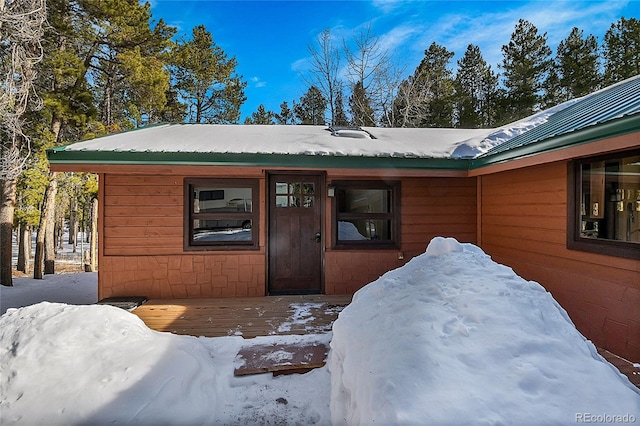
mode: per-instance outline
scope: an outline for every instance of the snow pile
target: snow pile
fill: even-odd
[[[565,312],[539,284],[523,280],[509,268],[495,263],[478,247],[443,238],[436,238],[429,245],[425,254],[417,257],[401,268],[390,272],[357,292],[351,305],[344,309],[334,324],[329,365],[331,373],[331,414],[333,424],[574,424],[581,413],[594,413],[640,419],[640,391],[597,354],[595,347],[576,330]]]
[[[283,424],[287,421],[297,424],[329,423],[328,390],[331,383],[326,368],[297,377],[289,376],[274,378],[270,375],[233,377],[238,349],[247,344],[293,343],[310,340],[329,344],[330,334],[319,336],[285,336],[258,338],[247,341],[238,336],[211,339],[180,336],[152,331],[134,315],[118,308],[103,305],[77,306],[44,302],[30,307],[9,310],[0,319],[0,425],[21,424],[108,424],[112,423],[169,424]]]
[[[10,308],[0,319],[0,424],[105,424],[116,423],[165,424],[341,424],[571,424],[601,418],[627,424],[640,420],[640,391],[598,355],[594,347],[576,331],[564,311],[540,285],[520,279],[510,268],[494,263],[480,248],[451,239],[435,238],[424,254],[359,291],[334,325],[333,333],[319,330],[304,336],[271,336],[247,339],[240,337],[198,338],[151,331],[132,313],[105,305],[79,306],[45,302],[17,309]],[[281,345],[311,342],[331,343],[329,366],[304,374],[274,377],[270,374],[234,377],[239,349],[252,345]],[[96,274],[81,273],[50,276],[45,281],[20,278],[16,288],[0,288],[3,308],[28,304],[46,283],[60,282],[58,297],[78,302],[74,292],[95,287]],[[305,322],[318,306],[300,303],[284,328]],[[276,351],[274,359],[288,356]]]

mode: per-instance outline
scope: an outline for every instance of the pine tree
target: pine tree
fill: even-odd
[[[283,101],[280,105],[280,113],[274,115],[277,124],[284,125],[295,124],[295,117],[292,110],[288,105],[287,101]]]
[[[596,38],[592,35],[585,37],[583,31],[574,27],[568,37],[559,43],[554,63],[554,67],[558,76],[558,84],[561,89],[560,98],[556,99],[556,103],[560,103],[567,100],[587,95],[598,89],[601,81],[598,45]]]
[[[375,127],[375,120],[373,108],[372,108],[365,89],[362,82],[357,82],[354,87],[352,95],[349,100],[349,104],[351,112],[351,123],[353,126],[366,127]]]
[[[640,20],[633,18],[627,19],[623,17],[615,23],[610,28],[606,33],[604,37],[603,54],[605,61],[605,68],[604,75],[605,85],[609,85],[640,74]]]
[[[434,42],[425,52],[425,56],[417,68],[410,83],[405,84],[405,88],[411,87],[411,92],[406,93],[413,98],[408,104],[415,104],[415,116],[408,119],[409,127],[453,127],[453,100],[454,88],[453,73],[448,67],[450,60],[454,57],[454,52],[450,52],[446,48]]]
[[[82,35],[82,39],[87,43],[82,56],[87,75],[86,81],[91,83],[99,103],[99,120],[110,131],[133,127],[137,123],[149,121],[164,107],[168,85],[168,75],[164,68],[163,57],[175,30],[161,20],[152,27],[150,3],[141,4],[133,0],[114,0],[107,2],[97,2],[93,0],[78,1],[79,8],[74,25]],[[130,111],[132,105],[137,108]]]
[[[530,115],[539,108],[542,102],[542,92],[544,82],[551,65],[550,56],[552,52],[548,46],[546,33],[539,35],[536,27],[526,20],[520,19],[516,26],[508,44],[502,46],[503,58],[502,66],[504,78],[503,82],[507,92],[506,114],[504,121],[513,121]]]
[[[349,120],[345,112],[344,108],[344,104],[342,90],[338,90],[336,98],[335,115],[333,126],[349,126]]]
[[[294,114],[301,124],[306,125],[326,125],[325,115],[325,111],[327,107],[327,101],[323,96],[320,90],[316,86],[311,86],[305,94],[300,99],[299,103],[294,105]]]
[[[249,125],[270,125],[274,124],[273,119],[275,115],[272,111],[267,111],[263,104],[260,104],[255,112],[252,113],[251,116],[246,118],[244,124]]]
[[[227,59],[226,53],[218,46],[214,42],[210,34],[203,25],[194,27],[191,40],[182,39],[174,47],[172,51],[172,72],[175,85],[181,96],[188,105],[188,121],[196,123],[237,123],[240,117],[240,107],[246,99],[244,95],[245,82],[236,74],[237,63],[235,58]]]
[[[455,93],[457,117],[457,126],[464,128],[490,127],[494,125],[497,108],[498,78],[483,58],[478,46],[471,44],[467,48],[465,54],[458,62],[458,69],[455,80]]]

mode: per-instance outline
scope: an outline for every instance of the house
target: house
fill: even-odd
[[[349,294],[422,252],[434,236],[446,236],[481,246],[494,260],[512,267],[519,275],[544,285],[562,305],[582,333],[597,344],[628,359],[640,362],[640,75],[567,104],[539,122],[525,120],[500,129],[465,130],[453,129],[328,128],[321,126],[250,126],[183,124],[161,125],[103,137],[48,151],[52,171],[85,171],[99,174],[99,297],[142,295],[152,298],[221,297],[305,293]]]

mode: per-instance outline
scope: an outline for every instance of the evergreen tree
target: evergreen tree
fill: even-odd
[[[344,104],[342,90],[338,90],[336,98],[335,115],[333,126],[349,126],[349,120],[345,112],[344,108]]]
[[[358,81],[354,86],[352,95],[349,100],[349,104],[351,112],[351,123],[353,126],[364,127],[374,127],[375,123],[374,112],[372,108],[365,89],[362,82]]]
[[[263,104],[260,104],[255,112],[252,113],[251,116],[246,118],[244,124],[251,125],[270,125],[274,124],[273,118],[276,115],[272,112],[266,110]]]
[[[552,107],[568,99],[567,93],[565,89],[561,84],[561,78],[556,68],[555,67],[551,67],[545,80],[542,85],[543,93],[540,99],[540,109],[546,109]]]
[[[478,46],[470,44],[464,55],[458,62],[458,69],[455,80],[455,93],[457,117],[457,127],[470,128],[490,127],[494,125],[497,108],[498,78],[484,59]]]
[[[84,42],[81,55],[84,66],[81,70],[86,74],[86,81],[91,83],[99,103],[99,121],[110,131],[115,131],[153,120],[166,103],[165,93],[168,88],[168,75],[164,67],[163,56],[175,31],[161,19],[152,28],[151,7],[149,3],[142,4],[134,0],[114,0],[107,2],[98,2],[94,0],[82,0],[77,2],[79,7],[72,23],[75,31],[79,31]],[[130,111],[132,105],[137,107]]]
[[[506,112],[505,121],[513,121],[530,115],[541,106],[543,85],[551,64],[550,56],[552,52],[548,46],[546,33],[539,35],[536,27],[526,20],[520,19],[516,26],[508,44],[502,46],[503,60],[501,67],[503,69],[504,83],[507,93]]]
[[[295,117],[292,110],[288,105],[287,101],[283,101],[280,105],[280,114],[273,114],[277,124],[284,125],[295,124]]]
[[[592,35],[585,37],[583,31],[574,27],[568,37],[559,43],[554,63],[554,67],[557,78],[557,85],[561,88],[559,96],[556,100],[556,104],[578,97],[584,96],[598,89],[601,81],[598,45],[596,38]],[[552,73],[549,78],[554,78]]]
[[[299,103],[294,105],[294,114],[301,124],[306,125],[326,125],[325,115],[325,111],[327,107],[327,101],[317,87],[311,86],[305,94],[300,99]]]
[[[454,88],[453,73],[448,67],[450,61],[455,54],[434,42],[425,52],[425,56],[414,73],[413,77],[405,81],[398,96],[407,96],[403,99],[411,115],[404,120],[407,127],[453,127],[453,100]]]
[[[172,70],[174,82],[182,98],[188,105],[187,121],[197,123],[237,123],[240,117],[240,107],[245,100],[244,91],[247,82],[242,82],[240,77],[235,74],[237,64],[235,58],[227,59],[226,53],[218,46],[214,42],[210,34],[203,25],[194,27],[191,40],[182,39],[174,47],[172,51]]]
[[[605,68],[604,75],[605,85],[609,85],[640,74],[640,20],[633,18],[627,19],[623,17],[609,28],[604,37],[603,54],[605,61]]]

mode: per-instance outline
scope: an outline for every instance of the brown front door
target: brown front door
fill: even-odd
[[[320,293],[322,289],[321,269],[322,251],[321,218],[321,175],[305,174],[270,174],[269,179],[269,227],[268,231],[269,251],[269,294],[291,294]]]

